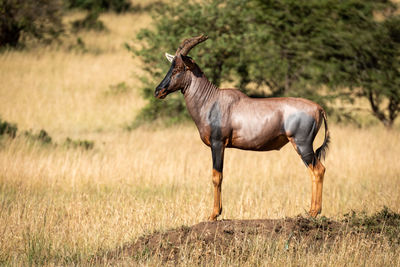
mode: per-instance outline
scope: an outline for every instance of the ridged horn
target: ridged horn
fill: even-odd
[[[178,48],[175,55],[177,56],[180,54],[186,56],[193,47],[202,42],[203,42],[208,39],[208,36],[202,34],[202,35],[199,36],[186,39],[183,41],[182,42]]]

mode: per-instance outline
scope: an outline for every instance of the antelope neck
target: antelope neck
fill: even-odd
[[[207,104],[213,102],[217,95],[219,90],[219,88],[213,84],[203,75],[197,77],[192,74],[191,79],[184,91],[184,96],[187,108],[189,112],[195,121],[196,125],[200,118],[200,113],[202,113],[203,108],[209,108]]]

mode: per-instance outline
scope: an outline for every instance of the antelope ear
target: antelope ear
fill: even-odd
[[[171,55],[172,54],[165,53],[165,55],[168,60],[168,61],[172,63],[173,59],[174,61],[175,56]]]
[[[191,70],[193,70],[195,66],[195,64],[192,58],[187,56],[181,55],[180,55],[186,67],[187,67]]]

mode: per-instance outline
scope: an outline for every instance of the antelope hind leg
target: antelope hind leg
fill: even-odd
[[[312,191],[311,208],[309,213],[312,217],[316,217],[317,215],[321,213],[322,207],[322,200],[323,182],[324,178],[325,168],[321,162],[316,158],[315,157],[315,162],[314,167],[311,163],[308,168],[309,170],[312,182]]]
[[[295,138],[289,137],[289,140],[308,168],[310,175],[312,184],[312,188],[311,190],[312,194],[311,201],[311,207],[309,212],[310,216],[315,217],[320,213],[322,209],[322,195],[323,181],[325,170],[325,168],[319,160],[315,156],[312,146],[312,141],[300,142],[296,142]]]

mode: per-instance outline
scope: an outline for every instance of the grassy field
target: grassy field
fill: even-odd
[[[74,48],[77,36],[70,36],[65,44],[48,47],[39,47],[24,51],[10,51],[0,54],[0,115],[2,119],[19,124],[19,132],[31,129],[34,133],[44,128],[53,139],[53,144],[42,145],[21,134],[14,139],[3,138],[0,143],[0,265],[91,265],[93,255],[106,251],[111,251],[148,233],[201,222],[207,218],[212,208],[211,153],[202,143],[193,124],[189,124],[163,129],[139,129],[129,132],[124,130],[144,103],[139,94],[140,61],[123,48],[124,42],[131,42],[138,29],[149,26],[151,19],[147,14],[107,15],[100,17],[111,31],[104,33],[83,33],[79,36],[85,44],[86,53]],[[325,163],[327,169],[325,178],[322,215],[336,219],[353,210],[373,213],[385,206],[396,212],[400,212],[400,131],[388,131],[378,126],[365,129],[331,124],[332,144]],[[226,151],[223,190],[224,209],[222,219],[282,218],[304,213],[310,207],[311,185],[307,170],[291,146],[287,145],[279,152],[262,153],[231,150]],[[256,254],[264,245],[255,243],[252,249],[254,257],[248,264],[323,265],[399,265],[400,248],[384,242],[373,243],[349,237],[328,253],[310,254],[304,249],[289,253],[267,247],[268,255]],[[93,150],[62,146],[67,137],[74,139],[95,141]],[[123,81],[127,84],[122,92],[114,93],[112,88]],[[239,257],[220,262],[221,264],[240,265]],[[151,259],[147,264],[158,265],[157,259]],[[322,143],[322,131],[315,145]],[[365,253],[372,255],[366,260]]]

